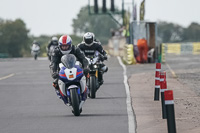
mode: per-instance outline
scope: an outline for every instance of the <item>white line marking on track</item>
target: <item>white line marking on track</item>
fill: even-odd
[[[173,71],[169,65],[170,64],[166,64],[172,74],[173,77],[176,78],[177,78],[177,76],[174,71]]]
[[[129,129],[129,133],[136,133],[136,122],[132,106],[131,101],[130,91],[129,88],[128,83],[128,79],[126,73],[126,67],[122,62],[120,57],[118,55],[117,59],[118,58],[119,63],[122,67],[124,72],[123,71],[124,79],[124,83],[127,97],[126,99],[127,109],[128,117],[128,121],[129,127],[128,125]]]
[[[11,77],[15,75],[13,72],[12,74],[10,74],[6,76],[0,78],[0,80],[3,80]]]

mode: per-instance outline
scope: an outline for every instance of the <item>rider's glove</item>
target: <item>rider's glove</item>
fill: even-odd
[[[90,70],[87,68],[86,67],[83,71],[84,75],[87,76]]]
[[[107,56],[105,54],[104,59],[105,60],[107,60]]]
[[[53,78],[55,79],[59,77],[59,74],[56,72],[55,71],[52,75]]]
[[[102,55],[100,55],[100,61],[104,62],[102,61],[104,61],[104,56]]]

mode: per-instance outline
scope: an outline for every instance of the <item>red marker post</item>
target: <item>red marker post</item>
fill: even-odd
[[[168,90],[167,89],[166,74],[166,72],[165,71],[161,71],[160,74],[160,86],[161,98],[162,112],[162,118],[165,119],[167,118],[166,109],[164,95],[164,91]]]
[[[172,90],[166,90],[164,93],[165,101],[167,116],[167,121],[168,133],[176,133],[176,127],[175,118],[174,107],[173,92]]]
[[[155,86],[154,97],[154,101],[158,101],[159,99],[160,85],[160,75],[161,67],[161,63],[156,63],[156,67],[155,76]]]

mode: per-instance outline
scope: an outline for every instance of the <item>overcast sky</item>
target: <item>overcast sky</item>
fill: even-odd
[[[0,0],[0,18],[7,19],[15,20],[17,18],[21,18],[25,22],[28,29],[30,29],[30,33],[37,36],[43,34],[51,35],[59,33],[64,34],[71,34],[73,30],[71,24],[72,26],[72,19],[76,17],[79,12],[80,8],[88,4],[88,0]],[[192,22],[200,23],[200,15],[198,10],[200,6],[200,0],[146,0],[146,6],[145,19],[151,21],[156,21],[160,20],[170,22],[176,23],[186,27]],[[139,7],[141,0],[135,0],[135,3],[137,3],[137,11],[139,14]],[[116,0],[116,5],[121,7],[121,0]],[[126,4],[127,3],[133,0],[125,0]],[[89,0],[92,1],[94,0]],[[109,1],[111,0],[106,0]]]

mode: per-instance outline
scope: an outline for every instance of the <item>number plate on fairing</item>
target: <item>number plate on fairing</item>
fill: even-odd
[[[71,68],[73,69],[67,69],[63,70],[65,71],[65,74],[68,79],[68,80],[72,80],[76,79],[76,77],[77,69],[75,68]]]

